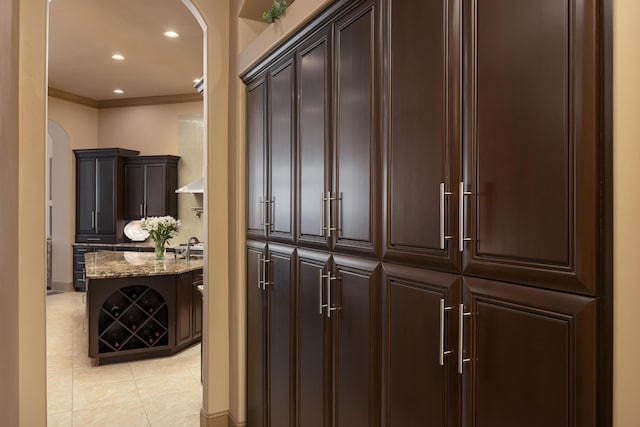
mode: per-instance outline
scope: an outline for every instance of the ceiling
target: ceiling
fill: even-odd
[[[194,17],[181,0],[51,0],[49,19],[49,87],[96,101],[197,93],[193,87],[193,80],[202,76],[203,32]],[[168,30],[177,31],[181,36],[173,40],[162,35]],[[116,52],[126,57],[124,61],[114,61],[111,57]],[[112,93],[115,88],[123,89],[124,94]]]

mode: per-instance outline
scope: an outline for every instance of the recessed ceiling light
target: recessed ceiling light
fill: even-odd
[[[126,58],[122,55],[117,53],[112,55],[112,59],[119,61],[121,61],[125,59]]]
[[[117,94],[122,94],[125,92],[121,89],[114,89],[113,92]]]
[[[167,31],[163,33],[165,34],[164,35],[169,38],[178,38],[180,36],[179,33],[178,33],[174,31]]]

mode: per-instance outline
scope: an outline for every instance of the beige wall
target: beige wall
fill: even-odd
[[[640,236],[638,217],[640,213],[640,124],[640,52],[638,47],[640,40],[640,3],[636,0],[614,0],[614,7],[614,213],[614,425],[619,427],[636,426],[640,424],[640,406],[637,401],[640,394],[640,366],[637,360],[640,353],[640,336],[637,329],[640,324],[640,264],[638,260]]]
[[[203,108],[202,102],[184,103],[114,108],[98,109],[98,143],[100,148],[110,148],[115,147],[136,150],[140,151],[140,155],[178,155],[178,120],[181,115],[192,114],[202,114]]]
[[[71,149],[89,149],[98,147],[98,109],[53,97],[48,97],[48,118],[55,121],[65,130],[69,137]],[[72,159],[74,154],[70,151],[69,155]]]

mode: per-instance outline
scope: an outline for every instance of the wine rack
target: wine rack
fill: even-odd
[[[128,286],[118,290],[108,297],[102,306],[98,318],[99,352],[104,353],[141,349],[158,346],[165,346],[169,345],[168,338],[169,318],[167,305],[162,296],[156,291],[146,286]]]

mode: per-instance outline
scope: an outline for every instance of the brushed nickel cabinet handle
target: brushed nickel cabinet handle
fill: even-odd
[[[324,192],[320,192],[320,209],[321,213],[320,218],[320,234],[321,236],[325,236],[325,229],[326,231],[325,222],[325,201],[326,199],[324,195]]]
[[[327,304],[323,304],[323,282],[327,275],[323,274],[323,270],[319,270],[319,281],[318,285],[319,291],[319,314],[323,316],[323,308],[327,307]]]
[[[92,211],[91,214],[91,228],[94,229],[95,227],[95,211]]]
[[[459,185],[459,237],[459,251],[462,252],[464,251],[464,242],[471,241],[471,237],[464,237],[464,228],[465,210],[464,197],[472,195],[472,192],[468,192],[464,190],[465,186],[464,182],[460,182]]]
[[[445,249],[445,241],[454,238],[451,236],[445,236],[445,196],[449,196],[453,193],[445,191],[445,182],[441,182],[439,188],[439,198],[440,220],[440,249]]]
[[[459,304],[459,324],[458,347],[458,373],[461,374],[463,373],[463,364],[468,362],[472,359],[468,358],[463,358],[463,353],[464,325],[464,317],[470,317],[471,313],[464,311],[464,304]]]
[[[444,366],[444,357],[449,355],[453,352],[450,350],[444,351],[445,327],[445,312],[449,311],[453,308],[449,306],[445,306],[445,299],[440,299],[440,308],[439,312],[440,316],[440,323],[439,346],[439,362],[440,366]]]
[[[331,316],[331,312],[334,311],[340,310],[340,307],[337,306],[337,304],[332,306],[331,299],[331,281],[335,280],[337,284],[338,283],[337,276],[333,276],[329,272],[326,278],[327,282],[327,317],[330,318]]]
[[[143,217],[144,217],[143,204],[140,204],[140,216]]]

